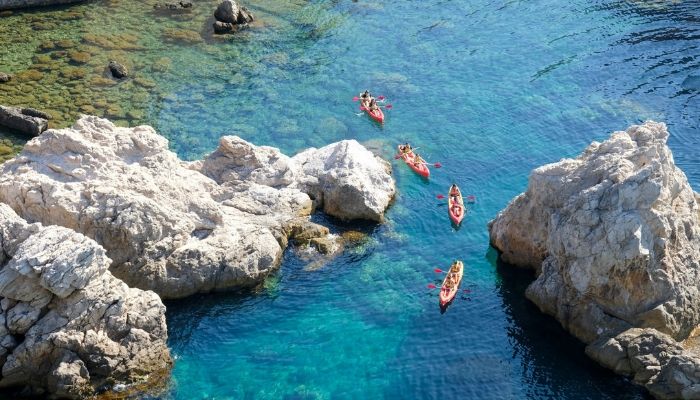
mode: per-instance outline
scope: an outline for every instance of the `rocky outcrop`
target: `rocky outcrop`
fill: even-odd
[[[27,135],[35,136],[40,134],[47,129],[49,116],[46,114],[34,109],[28,108],[20,109],[22,108],[12,107],[0,106],[0,125],[17,131]]]
[[[22,8],[39,7],[50,6],[64,4],[75,3],[83,0],[0,0],[0,10],[18,9]]]
[[[314,201],[315,206],[330,215],[343,220],[363,219],[380,222],[395,193],[395,188],[389,163],[374,155],[355,140],[346,140],[317,149],[311,148],[291,158],[283,154],[277,149],[264,146],[255,146],[236,136],[222,137],[218,150],[205,158],[199,169],[205,174],[221,184],[226,184],[243,180],[277,188],[297,189],[309,195]]]
[[[165,308],[155,293],[130,288],[108,271],[110,261],[103,248],[94,241],[67,228],[26,223],[6,205],[0,204],[0,306],[0,365],[2,369],[0,387],[23,386],[35,393],[64,398],[82,398],[109,389],[116,384],[124,385],[143,380],[151,374],[167,371],[172,363],[166,344]]]
[[[564,327],[590,346],[589,353],[599,360],[614,347],[632,364],[629,368],[621,355],[602,363],[625,374],[637,374],[641,367],[634,363],[635,342],[629,336],[654,337],[654,343],[673,342],[687,338],[700,322],[700,223],[696,196],[683,173],[675,166],[672,155],[666,144],[668,133],[665,124],[648,122],[640,126],[633,126],[625,132],[616,132],[603,143],[593,142],[577,159],[567,159],[535,169],[530,176],[527,191],[514,199],[489,225],[491,244],[502,252],[501,257],[509,263],[536,268],[538,276],[525,293],[543,311],[556,317]],[[682,391],[657,388],[669,373],[673,375],[677,370],[670,357],[657,358],[659,365],[634,378],[658,395],[666,390],[681,398]],[[651,354],[664,353],[664,345],[653,344]],[[679,344],[675,344],[684,358],[690,354]],[[644,329],[644,335],[639,334],[633,328]],[[684,382],[695,385],[695,378]]]
[[[216,20],[214,23],[214,31],[218,34],[234,32],[238,27],[253,22],[254,17],[248,9],[239,5],[235,0],[223,0],[218,6],[214,14]]]
[[[131,286],[152,290],[165,298],[180,298],[199,292],[237,288],[257,284],[277,266],[291,233],[287,226],[300,217],[307,218],[315,206],[304,189],[331,180],[305,174],[301,165],[271,148],[254,146],[235,137],[224,138],[219,149],[202,162],[186,163],[169,150],[167,141],[150,127],[118,128],[108,121],[95,117],[82,117],[71,129],[51,130],[27,143],[19,156],[3,164],[0,179],[0,201],[8,204],[25,219],[75,229],[103,245],[112,261],[111,272]],[[382,165],[373,155],[362,165],[341,178],[355,185],[370,182],[354,174],[367,174]],[[369,195],[367,199],[358,199],[373,208],[374,214],[364,213],[380,221],[383,211],[377,201],[381,193],[357,186]],[[385,186],[376,190],[385,190],[385,209],[394,193],[393,179],[383,170]],[[337,208],[342,215],[363,216],[355,212],[356,204]],[[341,161],[328,159],[329,169]]]

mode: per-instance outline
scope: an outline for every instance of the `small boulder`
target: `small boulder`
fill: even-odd
[[[108,65],[108,67],[113,77],[117,79],[120,79],[128,77],[128,72],[127,68],[123,65],[115,61],[110,61]]]
[[[217,34],[231,33],[232,32],[236,29],[234,24],[219,21],[215,21],[213,25],[214,31]]]
[[[216,10],[214,15],[217,21],[234,24],[237,23],[240,10],[238,5],[235,0],[225,0],[219,4]]]
[[[240,7],[240,10],[238,16],[237,23],[240,24],[246,24],[254,21],[254,17],[252,13],[245,7]]]
[[[240,6],[235,0],[224,0],[217,8],[214,15],[216,20],[214,24],[213,23],[215,33],[230,33],[236,31],[236,25],[244,25],[253,21],[254,17],[250,11],[244,7]]]
[[[48,125],[48,118],[44,118],[38,115],[40,114],[46,116],[47,115],[37,110],[31,109],[22,109],[15,107],[10,107],[0,106],[0,125],[20,132],[32,136],[37,136],[47,129]],[[30,110],[28,115],[23,111]]]
[[[0,72],[0,83],[2,83],[9,82],[11,79],[11,75],[8,75],[10,74]]]
[[[21,108],[21,113],[28,116],[40,118],[48,120],[51,120],[52,117],[49,114],[33,108]]]

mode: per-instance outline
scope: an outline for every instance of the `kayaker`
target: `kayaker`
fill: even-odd
[[[462,207],[456,201],[453,203],[452,212],[456,217],[458,217],[460,216],[462,212]]]
[[[405,143],[405,144],[399,146],[399,148],[402,154],[407,154],[412,152],[412,149],[409,143]]]
[[[377,104],[376,99],[372,98],[371,97],[369,104],[369,110],[371,111],[375,111],[379,109],[379,107]]]
[[[365,108],[369,108],[370,106],[370,102],[373,98],[371,94],[368,90],[365,90],[364,92],[360,94],[361,103],[361,107]]]
[[[456,184],[453,183],[450,188],[449,193],[452,197],[453,196],[457,197],[459,194],[459,190]]]
[[[414,159],[413,163],[414,165],[427,164],[427,162],[419,155],[414,153]]]

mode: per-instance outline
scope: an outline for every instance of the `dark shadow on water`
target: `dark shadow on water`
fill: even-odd
[[[490,247],[486,257],[495,264],[497,275],[496,288],[503,301],[503,309],[508,318],[508,335],[513,341],[513,357],[520,359],[525,381],[530,381],[528,397],[538,397],[535,391],[537,387],[546,387],[559,398],[576,399],[581,398],[612,399],[652,399],[645,389],[632,383],[628,380],[600,366],[584,354],[585,345],[565,331],[555,319],[540,312],[538,308],[525,297],[525,290],[535,277],[533,271],[510,265],[503,262],[495,249]],[[595,397],[590,396],[595,393]]]

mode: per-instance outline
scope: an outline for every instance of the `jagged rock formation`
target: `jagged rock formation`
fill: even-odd
[[[166,344],[167,336],[163,304],[155,293],[130,288],[108,271],[110,261],[103,248],[94,241],[67,228],[26,223],[6,205],[0,203],[0,365],[2,372],[0,387],[21,386],[28,387],[36,394],[47,394],[63,398],[81,398],[94,394],[96,390],[107,390],[116,384],[128,384],[169,369],[172,363]]]
[[[299,189],[310,196],[314,201],[315,207],[322,208],[325,213],[344,220],[361,219],[376,221],[382,221],[384,212],[393,198],[395,191],[394,182],[390,175],[391,167],[389,163],[375,156],[355,140],[346,140],[317,149],[311,148],[291,158],[284,155],[278,149],[264,146],[255,146],[236,136],[228,136],[222,138],[218,149],[203,160],[200,171],[221,184],[229,185],[244,181],[277,188]]]
[[[680,359],[665,350],[665,342],[686,339],[700,323],[700,222],[696,198],[684,174],[674,164],[672,155],[666,144],[668,133],[665,124],[648,122],[640,126],[633,126],[625,132],[616,132],[603,143],[594,142],[577,159],[567,159],[535,169],[531,174],[527,191],[514,199],[489,225],[491,244],[502,252],[501,256],[506,262],[535,268],[538,275],[525,294],[544,312],[555,316],[565,328],[589,345],[588,353],[604,364],[622,373],[635,374],[636,381],[647,386],[655,395],[665,398],[683,397],[690,386],[700,385],[700,377],[676,367]],[[655,354],[655,359],[642,366],[636,361],[637,354]],[[696,357],[677,343],[677,357]],[[669,375],[685,374],[687,381],[668,383]],[[645,343],[643,351],[635,340]]]
[[[191,163],[182,162],[167,148],[168,142],[150,127],[118,128],[108,121],[95,117],[82,117],[72,129],[50,130],[26,144],[21,155],[3,164],[0,179],[0,201],[8,204],[21,216],[29,221],[63,226],[80,232],[100,243],[112,260],[111,272],[131,286],[152,290],[165,298],[185,297],[194,293],[252,285],[260,281],[277,266],[291,231],[285,227],[300,217],[307,218],[315,207],[305,188],[316,188],[315,196],[323,196],[323,207],[332,210],[341,218],[364,218],[380,220],[394,193],[394,184],[384,164],[356,143],[339,143],[335,152],[318,152],[317,157],[329,157],[319,162],[328,168],[316,170],[310,175],[303,166],[271,148],[256,147],[235,137],[224,138],[218,150],[203,161]],[[355,195],[352,199],[366,206],[351,204],[326,194],[342,190]],[[340,173],[343,161],[355,169]],[[384,184],[373,189],[363,185],[375,183],[371,179]]]

